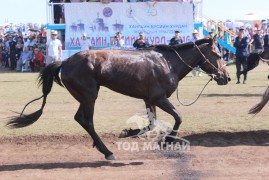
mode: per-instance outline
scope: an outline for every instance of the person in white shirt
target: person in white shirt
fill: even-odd
[[[57,61],[61,61],[62,55],[62,44],[60,40],[56,38],[58,34],[57,31],[52,30],[51,33],[51,39],[48,40],[46,44],[46,65],[47,65],[53,62]]]
[[[87,50],[92,49],[92,45],[91,44],[88,40],[87,38],[87,34],[85,33],[84,33],[80,42],[81,47],[81,51],[83,51]]]
[[[200,67],[198,66],[197,66],[193,68],[192,72],[192,76],[195,77],[196,77],[197,74],[197,72],[199,77],[202,76],[202,71]],[[192,34],[192,36],[191,41],[195,43],[195,41],[199,40],[200,39],[199,36],[199,32],[195,29]]]

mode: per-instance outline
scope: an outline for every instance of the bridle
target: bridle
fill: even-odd
[[[217,67],[210,62],[201,51],[199,47],[200,46],[197,46],[194,42],[194,46],[195,48],[203,58],[204,62],[203,60],[202,64],[206,64],[207,63],[217,72],[228,73],[225,68],[226,66],[226,64],[224,63],[221,64],[221,62],[219,60],[217,61],[218,67]],[[172,49],[177,55],[181,62],[182,62],[188,67],[193,70],[195,68],[186,63],[176,50],[172,48]],[[214,73],[210,74],[211,73],[204,72],[204,73],[209,75],[210,76],[214,78],[214,77],[217,78],[217,77]],[[208,49],[208,47],[206,50],[207,53]]]
[[[208,63],[212,68],[218,72],[220,71],[225,74],[225,73],[228,74],[228,73],[225,68],[226,64],[221,65],[221,62],[217,61],[218,67],[218,68],[213,65],[205,56],[201,51],[199,47],[194,43],[194,47],[198,50],[199,54],[203,57],[204,61],[202,64]],[[177,99],[180,104],[184,106],[190,106],[196,102],[199,99],[203,92],[206,87],[209,83],[211,81],[214,79],[218,79],[217,75],[213,74],[215,73],[210,74],[206,72],[203,72],[211,77],[207,83],[206,83],[198,96],[192,103],[186,104],[182,103],[179,99],[178,94],[178,87],[177,90]],[[172,49],[179,58],[181,62],[191,69],[193,70],[195,68],[186,63],[176,50],[172,48]],[[206,50],[207,53],[208,49],[208,47]]]

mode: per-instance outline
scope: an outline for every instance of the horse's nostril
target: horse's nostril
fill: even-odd
[[[232,78],[228,77],[228,81],[231,81],[231,79]]]

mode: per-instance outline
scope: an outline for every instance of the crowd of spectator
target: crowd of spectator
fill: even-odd
[[[26,25],[22,25],[15,27],[11,24],[12,25],[1,26],[0,31],[0,66],[7,68],[11,70],[24,71],[39,71],[44,65],[44,58],[46,51],[46,32],[45,28],[41,26],[37,27]]]
[[[13,25],[11,24],[7,26],[0,26],[0,66],[8,68],[11,70],[24,71],[38,71],[45,66],[45,59],[48,55],[47,45],[47,37],[46,30],[43,25],[25,24]],[[269,47],[269,30],[268,26],[261,23],[260,26],[244,26],[244,36],[248,37],[249,41],[248,46],[248,52],[262,52],[264,47]],[[212,21],[207,23],[205,27],[208,31],[210,36],[216,35],[227,44],[233,46],[236,38],[241,27],[232,29],[225,26],[225,23],[220,22],[214,25]],[[112,48],[119,48],[124,45],[121,32],[117,32],[111,44]],[[139,33],[139,38],[134,44],[134,48],[142,48],[149,45],[148,41],[145,41],[145,37],[143,32]],[[235,55],[229,52],[229,50],[224,47],[219,46],[219,48],[223,54],[223,57],[226,61],[235,60]],[[169,45],[174,45],[179,43],[183,43],[179,31],[175,31],[175,36],[173,36]],[[94,48],[87,40],[87,34],[84,33],[80,43],[84,45],[81,50]],[[192,41],[203,37],[197,37],[199,31],[195,30],[192,34]],[[61,41],[61,49],[64,49],[64,42]],[[58,39],[62,40],[62,37],[57,37]]]
[[[205,24],[205,29],[206,27],[207,31],[212,32],[217,35],[220,39],[226,43],[227,45],[234,46],[235,38],[238,36],[240,29],[244,28],[244,36],[247,36],[249,39],[248,49],[250,53],[253,52],[257,52],[258,48],[260,49],[265,47],[269,47],[268,41],[269,25],[266,20],[257,21],[251,25],[250,23],[234,22],[228,21],[226,22],[209,20]],[[231,59],[235,59],[234,54],[231,54],[228,50],[223,47],[221,47],[223,51],[223,56],[226,61],[228,61]],[[263,43],[259,45],[258,46],[257,41],[256,39],[255,41],[255,36],[257,40],[257,35],[258,33],[259,38],[262,39]],[[239,24],[242,26],[232,26],[233,22],[235,24]],[[259,46],[263,46],[262,47],[257,47]]]

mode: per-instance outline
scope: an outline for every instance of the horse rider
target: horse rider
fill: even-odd
[[[243,66],[243,70],[244,78],[243,84],[245,84],[247,79],[247,58],[249,55],[248,47],[249,43],[249,39],[246,35],[245,37],[245,30],[243,27],[239,29],[239,33],[238,35],[235,39],[234,46],[236,49],[236,65],[237,73],[236,71],[237,79],[237,83],[235,84],[240,84],[241,65]]]

